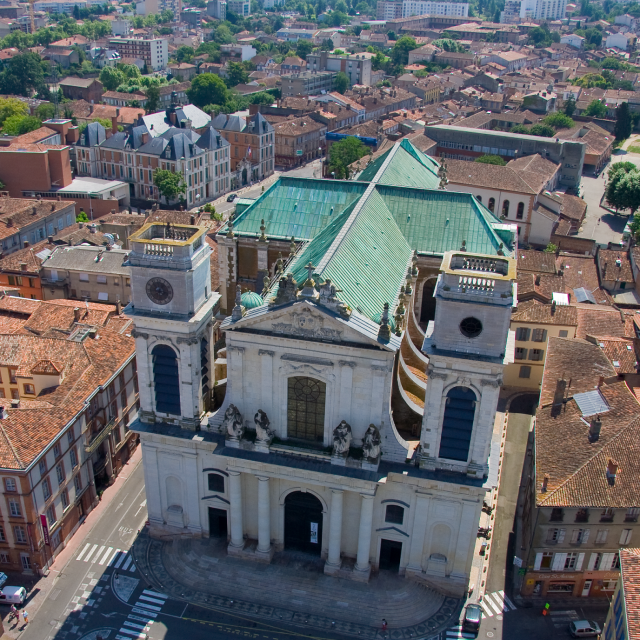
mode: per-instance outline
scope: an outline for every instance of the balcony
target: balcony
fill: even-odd
[[[109,435],[113,430],[115,423],[115,419],[113,419],[107,423],[102,430],[93,435],[93,436],[89,443],[85,445],[85,452],[88,454],[93,454],[102,443]]]
[[[42,286],[49,287],[65,287],[69,285],[70,281],[68,277],[55,279],[55,280],[49,278],[41,277],[41,282]]]

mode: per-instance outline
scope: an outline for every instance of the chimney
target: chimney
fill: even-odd
[[[36,196],[36,200],[40,201],[42,197],[41,194],[37,194]]]
[[[90,233],[95,234],[97,231],[96,225],[95,224],[91,224],[90,226],[89,224]]]
[[[79,224],[79,228],[81,229],[84,228],[84,222],[79,222],[81,223],[77,223]]]
[[[539,286],[541,281],[541,277],[540,274],[537,274],[535,278],[535,285],[538,286]]]
[[[11,217],[10,217],[6,219],[6,223],[7,227],[12,227],[13,225],[13,221]]]
[[[567,386],[566,380],[562,379],[558,379],[556,383],[556,387],[554,395],[553,404],[556,405],[563,403]]]
[[[117,315],[121,315],[122,308],[121,305],[121,301],[118,299],[116,302],[116,313]]]
[[[117,116],[112,116],[111,120],[112,126],[111,125],[112,134],[116,134],[118,131]]]
[[[23,247],[25,248],[29,247],[30,244],[28,240],[24,240],[23,243]]]
[[[604,376],[599,376],[599,379],[597,387],[599,390],[604,384]]]
[[[11,402],[11,407],[12,409],[16,409],[20,408],[20,399],[12,399]]]
[[[596,442],[598,441],[601,429],[601,421],[598,415],[596,415],[595,418],[592,418],[590,424],[588,437],[590,442]]]
[[[52,235],[51,235],[49,236],[48,237],[48,242],[49,244],[53,244],[54,239]]]
[[[555,314],[557,303],[555,300],[553,300],[551,306],[551,311],[552,315]]]
[[[62,198],[59,194],[57,197],[58,202],[59,201],[63,200],[62,199]]]
[[[33,215],[37,214],[37,207],[35,206],[34,205],[32,209],[32,213]]]
[[[548,490],[547,489],[549,478],[548,474],[545,474],[542,481],[541,492],[544,493]]]
[[[149,135],[148,132],[143,132],[141,135],[141,140],[143,145],[147,143]]]
[[[51,205],[51,209],[50,209],[52,212],[55,211],[56,207],[55,203],[52,203]]]
[[[93,114],[94,109],[94,105],[92,104],[90,104],[90,110],[89,115]]]
[[[26,271],[27,267],[27,263],[20,263],[20,270],[22,271]]]
[[[74,311],[74,322],[79,322],[80,320],[80,318],[81,312],[79,307],[75,307],[73,311]]]
[[[196,223],[196,219],[194,215],[191,215],[190,218],[190,223],[191,225],[195,225]]]
[[[609,483],[613,485],[617,477],[619,470],[619,465],[614,459],[610,458],[608,461],[606,471],[606,476]]]

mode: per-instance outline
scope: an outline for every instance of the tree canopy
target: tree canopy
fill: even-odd
[[[631,134],[633,123],[629,108],[628,102],[623,102],[617,107],[616,112],[615,137],[619,141],[627,139]]]
[[[228,90],[223,80],[217,75],[209,73],[204,73],[198,75],[193,79],[190,88],[186,91],[190,101],[197,106],[202,108],[203,106],[211,104],[218,105],[223,105],[227,102],[228,96]]]
[[[125,73],[117,68],[105,66],[100,72],[99,79],[107,91],[115,91],[125,80]]]
[[[503,158],[498,155],[486,154],[477,158],[476,158],[475,162],[481,163],[490,164],[501,166],[506,166],[506,162]]]
[[[44,84],[44,73],[40,58],[38,55],[32,52],[25,52],[12,57],[5,69],[0,75],[0,93],[7,94],[19,95],[27,97],[31,95],[32,90],[39,90]]]
[[[397,40],[391,52],[391,58],[396,65],[404,65],[408,64],[409,52],[418,48],[418,46],[414,38],[407,36],[403,36]]]
[[[4,134],[11,135],[21,135],[37,129],[42,126],[42,122],[37,116],[21,115],[14,115],[9,117],[4,121],[2,130]]]
[[[349,78],[346,73],[342,72],[338,72],[335,78],[334,83],[334,88],[337,93],[343,94],[349,88],[350,84]]]
[[[608,171],[608,181],[605,193],[607,202],[616,209],[616,213],[620,209],[630,209],[633,215],[640,206],[640,172],[633,162],[619,162],[613,164]]]
[[[560,129],[573,127],[575,123],[569,116],[561,112],[557,112],[544,118],[542,122],[544,124],[552,127],[557,130]]]
[[[590,103],[584,113],[585,116],[589,116],[603,118],[607,115],[608,111],[606,105],[599,100],[595,99],[590,102]]]
[[[340,179],[349,179],[349,165],[368,154],[368,150],[362,141],[352,135],[338,142],[331,145],[329,152],[329,163],[328,170],[329,174],[335,171],[335,178]]]
[[[183,178],[182,174],[171,171],[157,168],[154,172],[153,176],[154,184],[162,196],[169,202],[174,200],[186,192],[186,184]]]

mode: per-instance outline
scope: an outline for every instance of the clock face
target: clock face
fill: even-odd
[[[167,304],[173,299],[173,289],[169,282],[161,278],[157,277],[149,280],[146,285],[146,292],[149,298],[155,303],[161,305]]]

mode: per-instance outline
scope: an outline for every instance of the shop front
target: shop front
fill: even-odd
[[[521,593],[523,597],[546,597],[550,598],[571,596],[578,597],[611,597],[615,590],[615,586],[619,576],[619,571],[612,571],[562,572],[527,572],[522,585]]]

